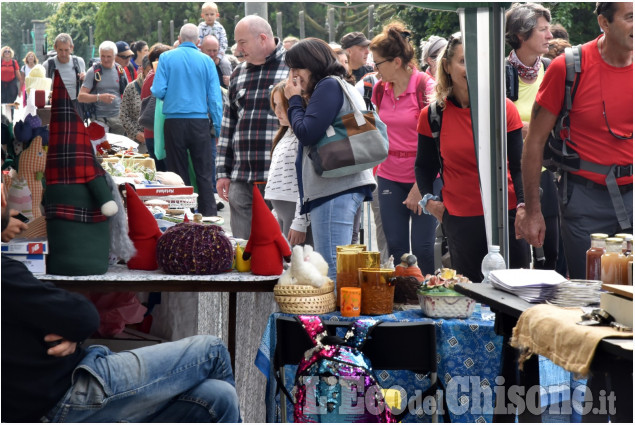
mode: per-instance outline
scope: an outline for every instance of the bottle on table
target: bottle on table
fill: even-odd
[[[591,246],[586,253],[586,280],[601,280],[601,259],[606,250],[606,239],[608,238],[608,234],[600,233],[591,234]]]
[[[601,279],[603,284],[619,284],[621,277],[621,257],[625,257],[622,253],[622,245],[623,239],[619,238],[606,238],[606,252],[602,255],[601,262]]]
[[[484,277],[483,279],[483,283],[489,282],[489,275],[491,271],[495,270],[506,269],[507,267],[504,259],[500,253],[500,246],[496,245],[489,245],[488,250],[488,254],[483,258],[481,268],[482,273]]]
[[[633,241],[633,236],[627,233],[624,237],[624,242],[622,247],[622,251],[623,255],[620,259],[620,284],[627,285],[632,285],[632,265],[633,257],[632,253]]]

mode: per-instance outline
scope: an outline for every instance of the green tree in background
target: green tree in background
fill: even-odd
[[[23,57],[26,51],[22,51],[22,30],[32,28],[31,20],[48,20],[47,31],[48,49],[52,48],[54,37],[61,32],[67,32],[74,38],[75,52],[86,60],[98,54],[96,50],[100,42],[106,40],[131,42],[142,38],[151,45],[158,41],[157,21],[162,21],[162,43],[171,44],[170,21],[174,21],[175,39],[184,20],[196,24],[202,21],[200,17],[200,8],[203,2],[191,2],[2,2],[1,28],[3,45],[10,45],[16,52],[18,57]],[[335,41],[339,41],[341,35],[351,31],[362,31],[368,35],[368,6],[374,4],[374,27],[371,32],[376,36],[391,19],[400,19],[412,30],[414,43],[418,47],[421,40],[433,35],[448,36],[459,29],[458,13],[450,11],[434,10],[402,3],[384,2],[371,3],[335,2],[270,2],[268,6],[268,17],[275,34],[277,33],[276,12],[282,12],[282,37],[290,35],[299,36],[299,11],[305,11],[305,29],[307,37],[318,37],[328,41],[327,10],[333,7],[336,27]],[[542,2],[552,13],[552,21],[562,24],[569,32],[572,44],[579,44],[595,38],[599,33],[596,17],[593,12],[594,3],[584,2]],[[218,1],[220,22],[226,29],[230,47],[234,43],[233,34],[237,19],[244,17],[245,7],[244,2],[230,2]],[[95,52],[91,48],[89,41],[89,28],[92,24],[94,31]]]
[[[96,19],[95,43],[98,44],[102,41],[107,40],[115,41],[123,40],[129,43],[139,39],[145,40],[150,46],[158,41],[158,21],[162,22],[161,42],[165,44],[172,44],[170,33],[170,20],[174,20],[174,38],[178,38],[178,33],[185,20],[196,25],[200,22],[200,2],[150,2],[146,3],[136,2],[125,3],[121,2],[103,3],[98,13]]]
[[[54,13],[57,7],[57,3],[49,2],[2,2],[1,7],[1,33],[2,45],[8,45],[14,50],[16,59],[20,60],[26,55],[27,51],[33,51],[33,45],[23,48],[22,44],[23,32],[25,29],[31,31],[33,27],[31,20],[45,20]],[[39,55],[43,52],[35,52]]]
[[[595,8],[595,2],[578,3],[556,2],[542,3],[542,5],[550,9],[552,17],[552,23],[559,23],[568,31],[572,45],[584,43],[596,37],[601,33],[597,21],[597,17],[594,12]]]
[[[55,37],[60,33],[67,33],[72,37],[74,46],[74,54],[83,57],[87,64],[91,54],[89,35],[89,29],[91,25],[95,29],[95,17],[102,3],[92,2],[80,2],[76,3],[66,2],[61,4],[56,13],[50,17],[47,27],[47,38],[49,50],[53,49]]]

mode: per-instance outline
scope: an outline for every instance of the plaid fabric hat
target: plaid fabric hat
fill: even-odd
[[[54,80],[51,114],[49,129],[50,133],[45,175],[47,184],[79,184],[86,183],[105,173],[104,169],[97,163],[96,157],[84,124],[75,109],[68,95],[67,91],[58,71],[56,69]]]

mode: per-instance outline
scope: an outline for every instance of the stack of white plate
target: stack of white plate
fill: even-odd
[[[587,306],[593,304],[600,303],[601,281],[593,280],[570,280],[558,285],[558,287],[555,296],[547,301],[550,303],[562,307],[568,307]]]

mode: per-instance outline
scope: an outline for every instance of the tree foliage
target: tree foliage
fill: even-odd
[[[74,38],[75,53],[87,59],[93,54],[89,41],[89,27],[93,25],[95,46],[105,40],[125,40],[129,42],[142,39],[151,45],[159,40],[157,21],[162,21],[161,41],[170,44],[174,41],[170,33],[170,21],[174,21],[174,39],[185,19],[197,25],[202,20],[200,16],[202,2],[65,2],[61,3],[45,2],[2,2],[2,43],[11,45],[21,57],[27,52],[22,52],[22,29],[32,28],[31,19],[48,20],[47,31],[49,48],[58,32],[67,32]],[[275,34],[277,33],[276,12],[282,13],[282,36],[300,36],[299,11],[305,11],[305,36],[322,38],[328,41],[329,35],[327,17],[328,9],[333,7],[335,24],[334,41],[338,42],[343,34],[353,31],[361,31],[367,34],[378,34],[384,25],[394,19],[399,19],[412,31],[414,45],[419,46],[420,40],[436,35],[447,37],[460,29],[457,12],[435,10],[410,5],[406,3],[380,2],[270,2],[268,6],[268,17]],[[592,39],[599,34],[596,17],[593,13],[594,3],[543,2],[552,11],[552,21],[562,24],[569,32],[572,45],[582,43]],[[241,2],[216,1],[220,15],[219,21],[226,28],[230,46],[233,42],[234,26],[245,15],[245,4]],[[368,6],[374,3],[374,28],[368,29]]]
[[[106,40],[118,41],[123,40],[130,42],[143,39],[150,45],[160,41],[166,44],[171,44],[178,37],[178,33],[185,20],[190,23],[198,25],[200,18],[200,2],[149,2],[145,3],[137,2],[125,3],[121,2],[103,3],[98,13],[96,19],[97,30],[95,32],[96,43]],[[170,21],[174,22],[174,37],[173,39],[170,30]],[[159,40],[158,27],[158,21],[161,21],[161,39]]]
[[[555,2],[550,3],[541,3],[546,7],[550,9],[552,17],[552,23],[560,23],[569,32],[570,43],[573,45],[584,43],[596,37],[601,33],[597,21],[597,17],[594,12],[595,6],[595,2],[579,3]]]
[[[2,45],[10,45],[15,52],[16,59],[21,60],[29,50],[33,50],[33,46],[22,46],[23,31],[27,30],[31,31],[33,27],[32,20],[45,20],[54,13],[57,7],[57,3],[49,2],[2,2],[1,7],[1,31]],[[43,52],[36,52],[40,54]]]
[[[47,27],[47,37],[49,49],[53,49],[55,37],[60,33],[67,33],[72,37],[74,46],[74,54],[87,59],[91,56],[89,33],[90,25],[95,29],[95,17],[102,3],[90,2],[64,2],[59,7],[54,15],[50,17]]]

